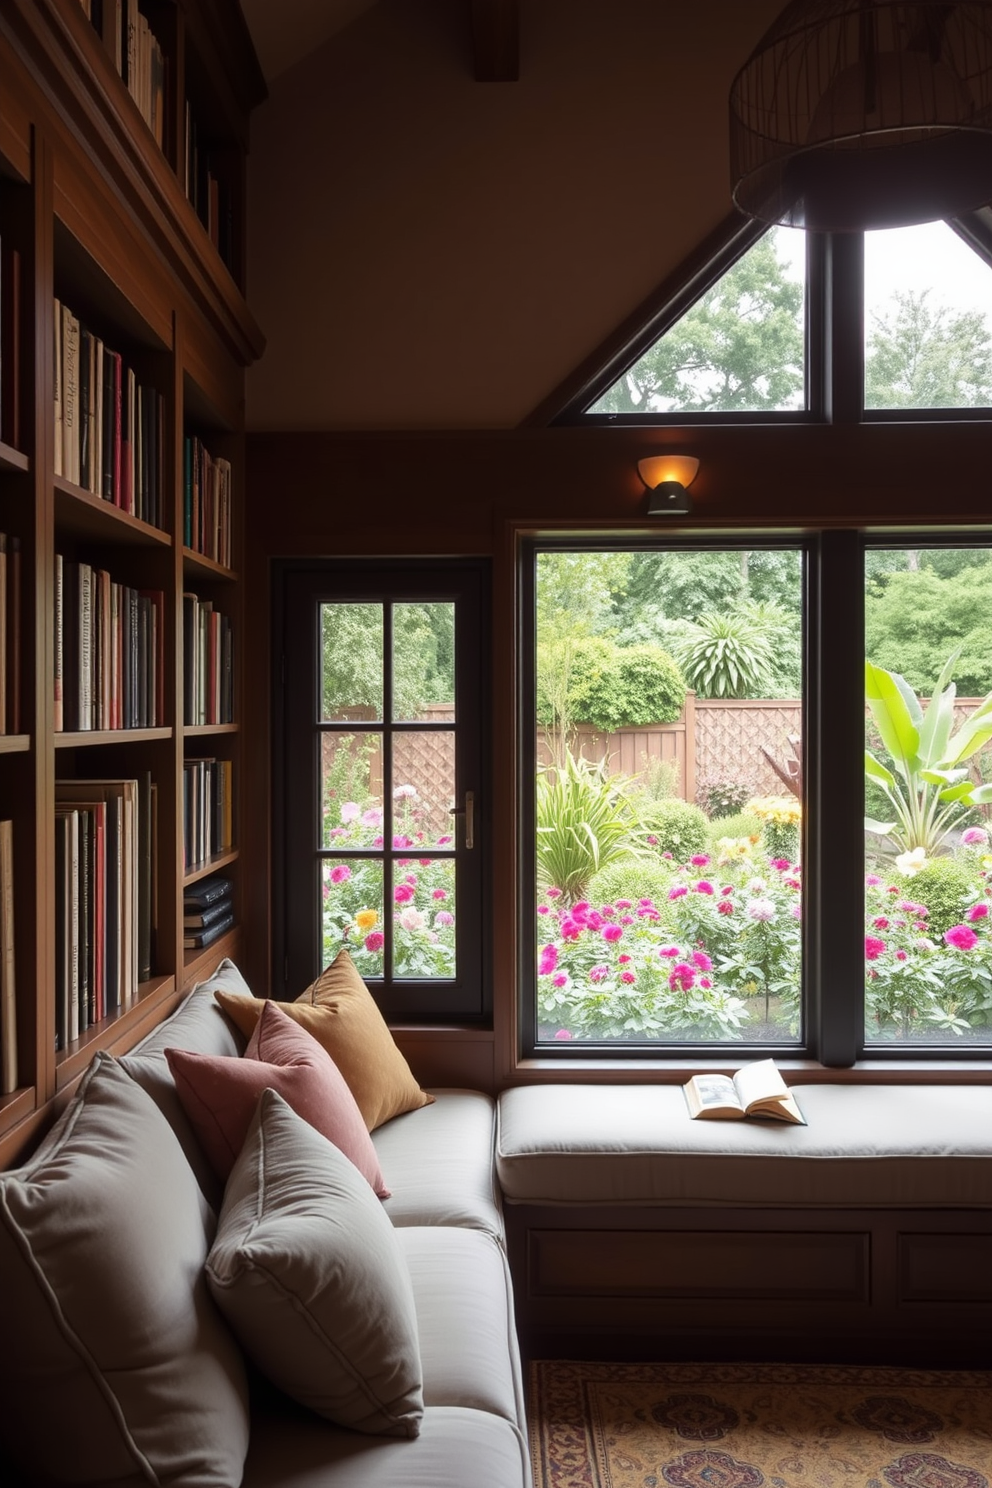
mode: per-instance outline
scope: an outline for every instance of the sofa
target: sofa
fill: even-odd
[[[120,1059],[98,1052],[64,1114],[27,1163],[0,1178],[0,1481],[27,1484],[168,1485],[179,1488],[524,1488],[531,1482],[522,1383],[500,1198],[494,1172],[494,1102],[480,1091],[420,1091],[407,1070],[414,1108],[378,1121],[362,1083],[375,1059],[355,1062],[352,1083],[372,1117],[341,1134],[342,1147],[299,1113],[277,1079],[253,1100],[247,1131],[237,1135],[223,1181],[208,1153],[224,1118],[198,1108],[183,1083],[259,1076],[249,1057],[262,1029],[307,1022],[307,997],[291,1019],[253,998],[234,963],[225,960],[140,1046]],[[379,1018],[365,989],[362,1017]],[[251,1039],[237,1024],[255,1018]],[[353,1139],[361,1155],[344,1155]]]

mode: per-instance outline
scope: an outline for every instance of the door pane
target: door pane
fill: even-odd
[[[377,720],[383,717],[383,612],[380,604],[346,603],[325,603],[320,606],[320,721]]]
[[[992,821],[992,624],[992,547],[868,550],[866,563],[865,1038],[870,1045],[950,1045],[957,1050],[992,1045]]]
[[[383,844],[382,759],[382,736],[377,733],[323,733],[320,738],[322,812],[320,842],[322,848],[381,848]]]
[[[454,819],[451,813],[455,802],[456,783],[455,764],[455,736],[453,732],[414,731],[395,734],[393,738],[393,790],[394,846],[399,847],[445,847],[453,843]]]
[[[449,602],[397,603],[392,606],[393,630],[393,720],[408,722],[441,722],[454,720],[455,684],[455,605]]]
[[[401,858],[394,865],[396,887],[393,892],[394,906],[394,968],[396,976],[408,978],[452,979],[455,973],[455,946],[456,928],[455,905],[455,864],[453,859]]]
[[[322,961],[327,966],[343,946],[347,948],[362,977],[376,978],[382,976],[384,963],[383,864],[378,860],[346,859],[323,859],[320,868],[322,912]]]

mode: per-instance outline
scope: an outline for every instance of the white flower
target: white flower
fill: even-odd
[[[408,907],[399,914],[399,923],[402,928],[409,931],[416,931],[422,929],[426,923],[426,915],[421,911],[412,907]]]
[[[919,846],[909,851],[904,852],[896,857],[895,862],[896,867],[905,877],[912,877],[926,865],[927,858],[925,848]]]
[[[418,794],[417,788],[413,785],[408,783],[399,785],[393,790],[394,798],[415,798]]]
[[[759,922],[765,922],[773,920],[776,916],[776,906],[769,898],[757,897],[749,901],[746,907],[746,913],[752,919]]]

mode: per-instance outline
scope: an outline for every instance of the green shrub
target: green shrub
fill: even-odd
[[[640,821],[628,794],[629,783],[624,777],[608,775],[605,763],[593,763],[567,755],[561,766],[540,771],[537,780],[536,855],[539,887],[559,887],[567,905],[584,897],[588,882],[594,873],[616,859],[631,856]]]
[[[701,781],[697,787],[697,800],[710,818],[729,817],[739,813],[746,802],[754,796],[755,790],[747,783],[736,780],[723,780],[714,778]]]
[[[764,825],[758,816],[745,812],[739,812],[733,815],[714,818],[709,825],[709,838],[712,845],[722,838],[741,839],[739,838],[761,837]]]
[[[636,905],[641,897],[650,897],[658,904],[665,898],[675,875],[665,862],[654,860],[641,861],[631,858],[616,861],[595,874],[588,884],[588,898],[594,906],[626,899]]]
[[[931,858],[920,871],[905,881],[906,898],[926,905],[930,912],[926,922],[928,932],[933,939],[939,940],[950,927],[961,922],[964,912],[977,897],[979,892],[974,871],[952,857]]]
[[[705,851],[709,838],[709,823],[705,814],[697,805],[676,799],[654,801],[643,810],[641,819],[644,831],[656,840],[650,844],[658,853],[670,852],[677,862],[684,863],[693,855]]]
[[[603,637],[580,639],[569,647],[557,648],[545,644],[538,648],[538,721],[546,726],[552,725],[563,704],[554,705],[562,690],[559,672],[563,664],[569,666],[564,708],[569,721],[588,724],[607,732],[627,726],[675,722],[684,706],[686,687],[681,671],[669,653],[656,645],[644,644],[624,648]]]

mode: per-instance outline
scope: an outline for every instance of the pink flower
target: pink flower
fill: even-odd
[[[632,908],[632,902],[625,899],[617,899],[615,904],[616,910],[626,910]]]
[[[961,840],[963,845],[975,845],[984,844],[987,838],[987,833],[985,829],[980,827],[970,827],[963,832]]]
[[[626,969],[620,976],[619,981],[626,985],[633,985],[636,981],[635,974]]]
[[[609,967],[604,964],[597,964],[590,969],[589,976],[589,980],[595,983],[603,982],[609,975]]]
[[[562,939],[574,941],[578,940],[581,934],[582,926],[571,917],[567,917],[562,921],[561,928]]]
[[[907,960],[907,954],[905,950],[900,949],[895,952],[895,959],[899,961],[903,961]]]
[[[988,916],[989,912],[989,907],[986,901],[979,901],[970,908],[966,914],[966,919],[973,923]]]
[[[590,910],[587,915],[586,920],[586,927],[592,930],[600,930],[604,924],[603,916],[597,910]]]
[[[710,860],[708,854],[703,853],[701,854],[697,854],[692,856],[690,861],[693,866],[700,867],[706,866]]]
[[[783,872],[791,867],[791,862],[787,859],[779,858],[769,859],[770,866],[781,872]]]
[[[671,861],[673,858],[673,854],[669,851],[665,851],[662,855],[663,859]]]
[[[550,913],[550,908],[546,905],[542,904],[537,906],[537,913],[540,915],[546,915]]]
[[[451,927],[454,923],[454,916],[448,911],[443,910],[436,913],[434,924],[440,927]]]
[[[864,943],[864,952],[866,960],[872,961],[878,958],[885,950],[885,942],[877,937],[866,936]]]
[[[625,926],[634,923],[634,918],[631,916],[626,914],[621,916],[620,923]]]
[[[435,900],[443,900],[447,898],[447,891],[442,888],[435,888],[432,893],[432,898]]]
[[[608,942],[616,942],[623,936],[623,930],[621,926],[617,924],[606,924],[602,929],[601,933],[604,940]]]
[[[624,953],[618,956],[618,962],[622,964],[630,962],[631,958],[629,954]]]
[[[704,952],[695,950],[692,954],[692,961],[697,968],[702,971],[708,971],[712,970],[712,962],[709,956]]]
[[[360,808],[358,804],[354,802],[347,802],[342,804],[340,811],[341,820],[346,823],[353,822],[359,818],[360,814]]]
[[[554,899],[561,896],[561,890],[556,887],[549,887],[546,892],[546,897],[550,899]],[[449,839],[440,839],[442,842]]]
[[[721,899],[718,903],[717,908],[718,912],[724,915],[732,915],[734,911],[733,903],[728,899]]]
[[[437,844],[440,846],[446,845],[453,840],[450,834],[440,836],[437,840]]]
[[[648,908],[653,907],[653,900],[649,897],[641,897],[638,902],[639,906]]]
[[[345,827],[338,826],[331,829],[330,836],[334,838],[348,837],[349,833]]]
[[[384,943],[384,936],[382,932],[376,931],[372,931],[365,939],[364,943],[365,949],[371,953],[377,953],[382,950]]]
[[[413,846],[413,840],[406,835],[395,835],[393,839],[393,845],[394,849],[398,849],[409,848]]]
[[[652,922],[656,922],[660,920],[660,916],[656,909],[652,908],[640,908],[637,915],[641,918]]]
[[[733,894],[734,890],[734,885],[726,885],[721,890],[721,896],[729,896]]]
[[[401,883],[394,891],[394,901],[399,904],[405,904],[414,898],[414,888],[407,883]]]
[[[426,917],[422,911],[412,907],[408,907],[401,912],[398,918],[402,928],[409,931],[414,931],[424,928],[426,921]]]
[[[943,938],[948,945],[961,950],[969,950],[978,944],[978,937],[968,925],[958,924],[946,931]]]
[[[762,897],[757,897],[750,900],[746,907],[746,913],[753,920],[757,922],[768,922],[776,917],[776,909],[774,903],[769,899]]]
[[[870,887],[879,886],[882,881],[877,875],[870,874],[866,876],[865,881],[866,886]]]
[[[700,978],[700,986],[703,988],[708,990],[712,985],[710,978],[704,976]]]
[[[338,864],[332,868],[329,876],[332,884],[339,884],[345,882],[351,877],[351,871],[350,867],[344,864]]]
[[[801,888],[801,884],[799,880],[793,877],[783,878],[784,885],[789,888],[797,891]]]
[[[671,888],[668,893],[669,900],[673,900],[679,897],[686,895],[688,891],[687,886],[683,885],[676,885]]]
[[[382,813],[380,809],[376,808],[370,808],[362,813],[361,820],[363,824],[367,826],[376,827],[380,825],[382,820]]]
[[[571,1040],[573,1036],[569,1030],[565,1029],[558,1029],[555,1034],[554,1037],[556,1041],[564,1041]]]
[[[405,882],[412,886],[416,887],[418,881],[417,876],[411,873],[411,874],[406,875]]]
[[[420,867],[431,867],[433,859],[429,858],[422,858],[418,860]]]
[[[553,979],[553,986],[560,988],[564,988],[568,983],[568,976],[564,973],[558,973]]]
[[[669,976],[669,984],[671,989],[675,991],[682,990],[688,991],[693,986],[695,979],[695,971],[687,964],[682,962],[674,966]]]
[[[649,834],[646,839],[649,845],[655,846],[658,842],[658,837],[653,834]]]
[[[706,880],[700,880],[694,887],[694,892],[706,895],[713,895],[715,891],[712,883]]]
[[[673,958],[678,957],[679,953],[679,948],[674,945],[660,947],[658,953],[660,957]]]
[[[558,959],[558,952],[556,944],[548,944],[542,948],[539,960],[538,975],[549,975],[555,971]]]
[[[873,928],[884,931],[889,928],[889,920],[884,916],[879,916],[872,920]]]
[[[380,834],[373,839],[373,846],[376,848],[381,848],[383,845],[383,838]]]

